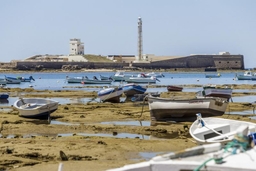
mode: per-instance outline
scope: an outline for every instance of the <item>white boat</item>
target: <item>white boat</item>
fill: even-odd
[[[124,81],[133,75],[128,74],[124,74],[126,73],[122,71],[117,71],[119,72],[116,72],[114,76],[112,76],[110,77],[114,80],[112,81]]]
[[[93,79],[91,79],[87,78],[80,82],[83,84],[111,84],[112,80],[100,80],[95,76],[94,75]]]
[[[98,97],[99,97],[101,102],[109,102],[118,103],[120,102],[120,98],[124,91],[123,91],[122,87],[117,87],[113,88],[105,88],[99,91],[98,93]]]
[[[86,77],[67,77],[66,79],[68,83],[80,83],[85,80]]]
[[[190,127],[190,131],[189,129],[190,134],[195,141],[199,144],[210,143],[215,143],[217,142],[222,143],[226,143],[232,140],[237,133],[238,133],[242,126],[243,127],[248,127],[248,134],[255,133],[256,131],[256,123],[249,122],[236,120],[226,119],[214,117],[208,118],[202,118],[201,114],[199,112],[197,115],[196,113],[197,119]]]
[[[150,112],[151,120],[152,122],[161,121],[194,121],[196,118],[196,113],[202,113],[203,117],[219,116],[224,114],[228,105],[228,103],[226,99],[218,98],[214,97],[204,98],[197,99],[199,98],[189,99],[177,99],[169,98],[153,97],[149,95],[148,98],[148,103]]]
[[[114,169],[110,169],[106,171],[255,171],[256,163],[256,148],[255,144],[251,144],[250,139],[248,139],[246,135],[237,134],[233,140],[223,147],[221,143],[206,144],[182,150],[177,152],[173,152],[159,156],[153,157],[151,160],[134,164],[126,165],[122,167]]]
[[[238,76],[236,73],[236,78],[239,80],[256,80],[256,73],[253,72],[249,70],[250,71],[245,71],[243,75],[239,74]]]
[[[0,78],[0,86],[1,84],[4,88],[4,85],[8,84],[7,83],[6,79],[4,78]]]
[[[161,73],[149,72],[151,73],[146,73],[145,76],[148,77],[152,77],[153,76],[157,78],[161,78],[165,76]]]
[[[156,81],[160,81],[160,80],[153,76],[149,77],[142,76],[145,74],[138,74],[138,76],[136,77],[129,77],[128,79],[124,80],[129,83],[156,83]]]
[[[196,96],[198,97],[196,98],[207,97],[218,97],[225,98],[229,100],[232,96],[232,91],[234,91],[230,88],[205,88],[201,91],[197,92]]]
[[[19,116],[31,118],[36,118],[41,117],[48,116],[58,108],[58,104],[59,102],[54,100],[42,98],[21,98],[14,102],[14,107],[18,109],[19,113]]]

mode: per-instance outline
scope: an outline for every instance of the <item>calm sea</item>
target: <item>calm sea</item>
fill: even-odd
[[[19,77],[19,76],[26,77],[33,76],[35,79],[35,81],[29,82],[23,82],[20,84],[8,84],[7,87],[14,88],[18,87],[23,88],[27,88],[32,85],[34,89],[41,90],[47,89],[50,90],[76,89],[86,89],[94,91],[100,89],[100,87],[109,85],[97,84],[99,85],[88,85],[91,86],[98,86],[98,88],[87,88],[88,86],[78,83],[76,84],[71,84],[66,82],[66,76],[73,77],[77,77],[86,76],[90,78],[97,75],[98,79],[100,75],[106,76],[110,76],[115,74],[115,72],[65,72],[61,73],[61,72],[54,73],[54,72],[50,73],[42,72],[34,72],[30,73],[1,73],[0,78],[4,78],[4,76]],[[159,78],[160,82],[157,82],[156,85],[185,85],[194,84],[198,85],[215,84],[219,85],[226,84],[256,84],[256,81],[246,80],[236,80],[234,76],[238,73],[222,73],[220,78],[205,78],[205,74],[211,74],[206,72],[200,73],[199,72],[193,73],[181,73],[161,72],[166,77]],[[116,86],[120,85],[120,82],[112,82],[111,86]],[[128,72],[134,75],[140,74],[137,72]],[[241,72],[237,74],[242,74]]]

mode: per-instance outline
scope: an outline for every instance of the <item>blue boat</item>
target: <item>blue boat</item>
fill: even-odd
[[[109,102],[118,103],[120,102],[120,98],[123,93],[123,88],[121,87],[117,87],[115,88],[105,88],[101,90],[98,92],[98,96],[102,102]]]
[[[132,97],[136,94],[144,94],[146,92],[147,88],[137,84],[133,83],[129,84],[127,84],[123,86],[124,93],[126,96],[127,97]]]
[[[32,80],[35,81],[35,79],[31,76],[27,77],[29,78],[22,77],[18,77],[16,78],[22,81],[20,82],[31,82]]]
[[[217,74],[206,74],[205,77],[208,78],[218,78],[222,75],[219,73]]]
[[[8,99],[9,98],[9,94],[5,93],[0,93],[0,99]]]

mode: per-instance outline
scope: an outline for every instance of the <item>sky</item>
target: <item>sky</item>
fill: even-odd
[[[143,22],[143,54],[154,54],[157,56],[184,56],[192,54],[217,54],[220,52],[227,52],[244,55],[245,67],[250,68],[256,67],[256,1],[254,0],[146,0],[0,0],[0,62],[9,62],[12,60],[22,60],[34,55],[55,54],[69,55],[69,39],[74,38],[79,38],[84,43],[85,49],[85,54],[108,55],[114,54],[121,55],[138,55],[137,49],[138,35],[137,23],[138,17],[141,17]]]

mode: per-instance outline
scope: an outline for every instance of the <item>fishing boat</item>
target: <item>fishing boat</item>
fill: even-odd
[[[205,117],[217,116],[220,116],[224,114],[228,105],[228,103],[226,99],[219,98],[215,97],[202,98],[198,99],[199,98],[189,99],[179,99],[169,98],[153,97],[149,95],[148,98],[148,102],[150,113],[152,123],[159,121],[159,122],[164,121],[194,121],[196,118],[195,113],[203,113],[201,114]]]
[[[125,93],[126,97],[132,97],[136,94],[144,94],[146,92],[147,88],[140,85],[133,83],[129,83],[131,84],[125,84],[123,87],[124,95]]]
[[[1,100],[6,99],[10,98],[9,97],[9,94],[7,93],[0,93],[0,98]]]
[[[82,77],[66,77],[66,81],[69,83],[80,83],[86,79],[86,75],[84,78],[84,76]]]
[[[110,77],[106,76],[100,75],[100,79],[103,80],[112,80],[111,75]]]
[[[232,96],[232,91],[234,91],[230,88],[207,88],[203,89],[203,90],[196,93],[196,97],[198,98],[207,97],[218,97],[225,98],[229,100]]]
[[[143,74],[138,74],[138,76],[136,77],[129,77],[128,79],[124,80],[129,83],[156,83],[156,81],[160,81],[159,79],[153,76],[149,77],[147,77]]]
[[[0,78],[0,82],[1,88],[5,86],[7,83],[6,79],[4,78]]]
[[[248,135],[251,134],[256,133],[256,123],[249,122],[236,120],[226,119],[214,117],[202,118],[201,114],[199,113],[195,115],[197,116],[197,118],[190,127],[189,132],[193,139],[199,144],[210,143],[214,143],[218,142],[223,144],[228,142],[232,140],[242,127],[248,127]]]
[[[147,92],[143,94],[135,94],[130,100],[133,102],[142,101],[146,100],[144,101],[147,101],[147,97],[149,94],[154,97],[160,97],[161,93],[157,92]]]
[[[133,75],[128,74],[124,74],[126,73],[122,71],[117,71],[119,72],[116,72],[114,76],[111,76],[111,79],[114,81],[124,81]]]
[[[250,71],[245,71],[244,74],[240,75],[242,74],[236,74],[237,81],[238,80],[256,80],[256,73],[253,72],[249,70]]]
[[[28,78],[24,77],[18,77],[16,78],[21,80],[21,82],[29,82],[34,81],[36,80],[32,77],[34,76],[29,76]]]
[[[21,82],[21,80],[14,77],[11,77],[5,76],[6,83],[9,84],[20,84]]]
[[[248,138],[246,131],[240,130],[246,134],[236,134],[231,142],[224,146],[220,143],[216,143],[208,144],[201,145],[175,152],[171,152],[166,154],[154,157],[148,161],[141,162],[133,164],[126,165],[122,167],[108,170],[106,171],[254,171],[256,164],[256,147],[254,142],[253,144],[252,138]]]
[[[183,89],[184,88],[180,86],[170,85],[168,87],[167,85],[167,90],[170,91],[182,91]]]
[[[206,74],[205,77],[208,78],[217,78],[221,77],[221,74],[219,73],[217,74]]]
[[[122,87],[117,87],[113,88],[114,87],[110,88],[104,88],[98,92],[98,96],[101,102],[109,102],[118,103],[120,102],[120,98],[123,93],[124,92]]]
[[[86,78],[82,81],[80,82],[83,84],[111,84],[112,80],[100,80],[95,76],[93,76],[93,79]]]
[[[19,113],[19,116],[23,117],[34,118],[40,118],[46,116],[48,116],[58,108],[58,104],[59,102],[54,100],[42,98],[21,98],[14,102],[14,107],[18,109]]]
[[[157,78],[161,78],[165,76],[161,73],[149,72],[151,73],[146,73],[145,76],[148,77],[152,77],[152,76]]]

